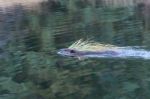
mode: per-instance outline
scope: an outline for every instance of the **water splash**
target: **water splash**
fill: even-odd
[[[130,47],[126,47],[119,49],[110,51],[106,51],[102,53],[98,52],[94,54],[89,54],[84,56],[84,57],[88,57],[91,58],[89,57],[93,58],[91,57],[96,58],[137,58],[150,59],[150,51],[143,49],[137,49]]]

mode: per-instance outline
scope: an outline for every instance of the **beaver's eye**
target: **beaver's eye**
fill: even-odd
[[[70,53],[75,53],[75,51],[74,50],[70,50]]]

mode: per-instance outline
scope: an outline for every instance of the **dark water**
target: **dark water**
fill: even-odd
[[[119,0],[125,3],[118,2],[110,3],[114,0],[109,0],[110,2],[103,2],[100,0],[78,0],[74,1],[68,0],[48,0],[50,1],[40,3],[37,7],[28,9],[29,6],[16,5],[0,10],[0,99],[150,99],[150,60],[138,59],[94,59],[80,60],[72,58],[62,57],[56,54],[58,49],[67,47],[75,41],[81,38],[91,38],[96,41],[104,43],[113,44],[119,46],[146,46],[147,49],[150,49],[150,11],[149,13],[150,6],[149,1],[144,0],[139,2],[133,0],[134,4],[130,4],[129,0]]]

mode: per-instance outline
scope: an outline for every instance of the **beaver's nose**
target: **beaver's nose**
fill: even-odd
[[[62,53],[59,51],[56,53],[60,55]]]

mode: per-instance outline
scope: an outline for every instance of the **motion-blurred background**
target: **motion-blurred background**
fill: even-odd
[[[81,38],[91,38],[94,40],[99,42],[113,44],[119,46],[146,46],[146,50],[150,50],[150,0],[10,0],[0,0],[0,99],[150,99],[150,61],[141,59],[89,59],[81,61],[71,58],[58,56],[56,53],[58,49],[67,47],[75,41]]]

